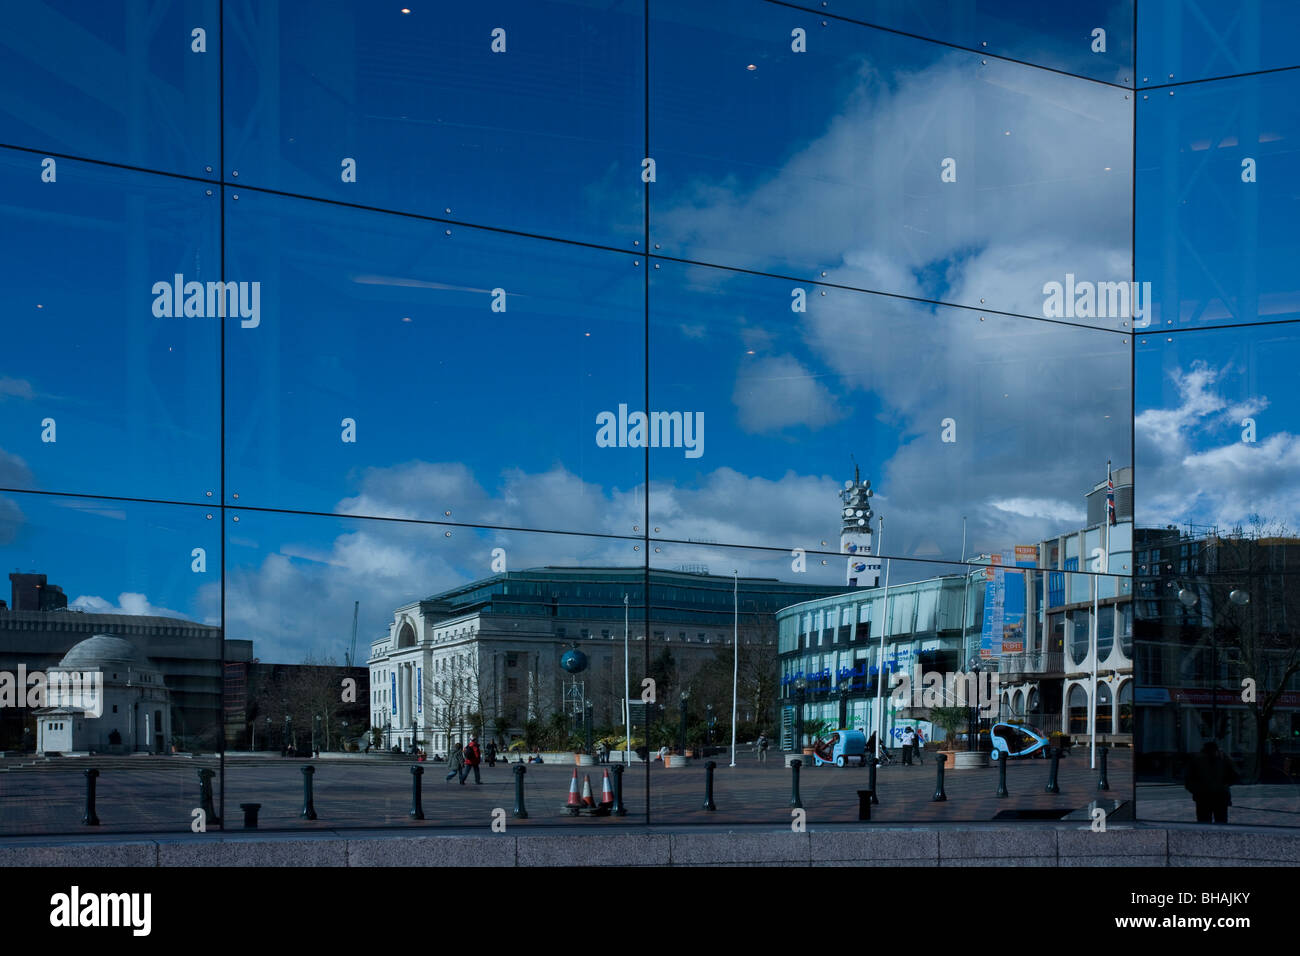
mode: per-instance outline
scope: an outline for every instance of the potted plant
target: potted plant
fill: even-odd
[[[808,743],[802,747],[802,752],[810,756],[813,752],[812,742],[834,729],[829,721],[822,719],[804,722],[804,733]]]
[[[957,736],[959,730],[967,723],[969,714],[968,709],[964,707],[933,707],[931,711],[931,721],[944,731],[944,739],[937,750],[947,757],[946,764],[950,769],[955,763]]]

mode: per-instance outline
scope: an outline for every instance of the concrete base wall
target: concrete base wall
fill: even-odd
[[[314,831],[309,834],[236,832],[152,837],[54,838],[15,838],[0,843],[0,866],[314,866],[662,866],[741,865],[756,866],[1200,866],[1209,863],[1236,866],[1300,865],[1300,833],[1257,828],[1157,827],[1112,827],[1102,834],[1089,829],[1033,826],[956,828],[928,827],[899,828],[817,827],[803,833],[760,827],[727,830],[709,827],[665,832],[634,826],[610,833],[607,822],[598,833],[579,826],[519,826],[505,833],[429,831],[422,832]]]

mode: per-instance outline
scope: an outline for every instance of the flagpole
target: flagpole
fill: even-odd
[[[736,764],[737,705],[739,645],[738,640],[738,569],[733,569],[733,678],[733,702],[731,726],[732,735],[731,746],[731,758],[730,767],[734,768]]]
[[[1090,767],[1095,770],[1096,764],[1097,685],[1097,675],[1099,644],[1099,595],[1102,579],[1100,575],[1095,575],[1092,582],[1094,598],[1090,643],[1092,663],[1091,675],[1090,712]],[[1111,460],[1107,461],[1107,493],[1105,513],[1101,527],[1101,532],[1103,544],[1102,573],[1108,572],[1108,525],[1110,518],[1110,505]]]
[[[883,688],[885,677],[885,664],[884,660],[885,648],[885,635],[888,622],[888,604],[890,571],[892,562],[885,558],[885,584],[881,626],[880,651],[878,665],[878,692],[876,712],[877,716],[875,731],[876,745],[875,757],[880,756],[883,733]],[[880,555],[884,553],[883,543],[884,535],[883,516],[879,518],[880,526]]]

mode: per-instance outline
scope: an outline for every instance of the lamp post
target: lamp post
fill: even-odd
[[[313,715],[312,748],[313,755],[318,750],[320,723],[320,715]]]
[[[625,609],[624,646],[625,678],[624,712],[625,722],[625,732],[624,765],[630,766],[631,740],[631,721],[629,639],[628,619],[629,609],[629,595],[625,592],[623,601]],[[646,719],[646,728],[648,733],[649,723]],[[649,743],[647,738],[647,748]]]
[[[803,745],[803,722],[807,683],[806,679],[801,676],[794,682],[798,693],[798,702],[796,714],[796,730],[795,753],[801,752]]]
[[[272,729],[272,719],[269,715],[265,718],[266,722],[266,729],[265,740],[269,750],[273,747],[271,735]]]
[[[731,731],[731,767],[736,767],[736,747],[738,696],[738,666],[740,653],[738,635],[738,569],[733,569],[733,673]]]
[[[848,717],[847,713],[851,679],[841,679],[839,686],[839,726],[845,729],[848,725]]]
[[[678,749],[682,754],[686,754],[687,716],[687,711],[689,691],[682,691],[680,695],[680,723]]]
[[[1217,630],[1215,623],[1211,620],[1210,635],[1211,656],[1210,677],[1211,701],[1211,737],[1217,742],[1218,738],[1217,707],[1218,674],[1217,665]],[[1199,596],[1196,591],[1183,586],[1177,593],[1178,600],[1189,609],[1195,607],[1199,601]],[[1246,589],[1234,588],[1228,596],[1231,603],[1238,606],[1247,606],[1250,601],[1250,594]]]
[[[287,754],[289,749],[291,740],[290,717],[286,712],[285,716],[284,735],[284,749]]]
[[[715,719],[713,713],[713,709],[711,704],[706,704],[706,746],[712,746],[712,730]]]
[[[975,727],[977,708],[968,698],[968,751],[976,751],[976,734]],[[968,661],[968,671],[976,675],[976,701],[978,701],[979,674],[981,667],[981,659],[973,654]],[[969,696],[969,681],[967,691]]]

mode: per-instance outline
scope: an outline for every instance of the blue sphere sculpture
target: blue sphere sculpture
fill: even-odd
[[[572,674],[578,673],[586,669],[588,665],[588,658],[584,653],[576,649],[571,649],[563,654],[560,662],[562,667],[568,672]]]

